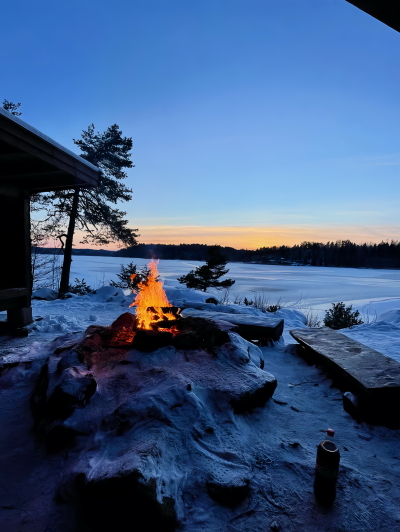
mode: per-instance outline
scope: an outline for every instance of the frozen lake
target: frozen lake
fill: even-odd
[[[236,281],[231,293],[242,293],[251,298],[255,292],[263,292],[269,295],[272,303],[281,298],[284,303],[302,309],[312,308],[321,312],[328,308],[332,302],[344,301],[353,303],[361,312],[379,313],[393,308],[400,308],[400,270],[380,270],[345,268],[329,268],[305,266],[282,266],[235,263],[228,263],[229,277]],[[149,259],[139,259],[89,256],[74,256],[71,271],[71,282],[75,277],[84,279],[92,286],[98,286],[112,279],[117,280],[116,274],[120,272],[120,264],[136,263],[139,267],[148,263]],[[202,264],[196,261],[160,260],[158,268],[162,279],[174,285],[177,278]]]

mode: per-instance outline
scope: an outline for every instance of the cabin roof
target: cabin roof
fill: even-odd
[[[0,107],[0,184],[24,189],[31,193],[43,192],[53,190],[62,190],[74,188],[88,188],[98,186],[101,178],[101,170],[92,164],[27,123]]]

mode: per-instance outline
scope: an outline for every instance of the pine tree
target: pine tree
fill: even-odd
[[[324,324],[325,326],[336,330],[351,327],[356,325],[360,325],[364,322],[359,318],[359,311],[352,311],[352,305],[345,307],[344,302],[340,302],[336,303],[332,303],[332,308],[325,312]]]
[[[137,272],[137,266],[132,262],[126,265],[125,267],[122,263],[120,273],[116,275],[119,279],[118,283],[112,280],[111,280],[109,285],[122,289],[129,289],[133,291],[137,291],[140,283],[146,284],[149,275],[151,271],[149,267],[146,265]],[[132,274],[134,276],[132,279]]]
[[[220,250],[220,246],[212,246],[208,248],[208,259],[205,265],[197,267],[196,270],[192,270],[186,275],[178,278],[179,283],[184,284],[189,288],[198,289],[206,292],[207,288],[212,287],[220,289],[221,288],[229,288],[236,282],[231,279],[226,279],[222,281],[219,281],[220,277],[227,274],[230,270],[226,268],[227,263]]]
[[[128,176],[124,169],[133,167],[131,159],[132,138],[123,137],[118,125],[112,125],[102,133],[96,132],[93,123],[82,135],[80,139],[73,141],[81,149],[82,157],[102,170],[103,174],[99,187],[91,189],[78,189],[50,192],[36,199],[37,203],[47,214],[46,222],[49,233],[60,241],[64,252],[64,260],[59,292],[63,295],[68,289],[70,269],[72,258],[72,248],[74,231],[78,229],[84,232],[84,238],[79,242],[85,244],[106,245],[112,242],[120,242],[126,246],[132,247],[136,246],[137,229],[131,229],[127,227],[126,213],[109,204],[131,201],[133,192],[120,181]]]

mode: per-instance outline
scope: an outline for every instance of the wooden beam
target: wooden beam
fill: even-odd
[[[4,300],[11,299],[18,297],[25,296],[29,294],[29,292],[27,288],[12,288],[8,289],[0,289],[0,300]]]
[[[71,177],[65,172],[61,170],[57,170],[53,171],[44,172],[46,171],[17,174],[0,175],[0,180],[3,182],[10,182],[18,186],[18,182],[25,180],[29,183],[29,180],[33,180],[37,181],[42,180],[56,179],[62,177]]]
[[[73,182],[71,174],[61,171],[52,171],[50,172],[44,172],[15,175],[1,176],[0,179],[0,189],[2,184],[18,187],[28,190],[31,194],[34,193],[45,192],[55,190],[67,190],[77,188],[88,188],[87,180],[83,181],[80,177],[76,177]]]
[[[72,185],[57,185],[53,183],[49,183],[48,185],[43,184],[38,188],[30,188],[29,193],[30,191],[30,195],[43,192],[47,192],[59,190],[73,190],[76,188],[83,189],[87,189],[88,187],[86,183],[79,183]]]

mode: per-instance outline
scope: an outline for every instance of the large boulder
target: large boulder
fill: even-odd
[[[139,530],[187,528],[185,506],[192,497],[205,497],[212,505],[235,506],[247,498],[252,488],[253,466],[250,459],[235,452],[235,441],[242,438],[247,416],[252,416],[273,394],[277,384],[273,376],[260,368],[261,351],[234,332],[231,324],[189,318],[181,323],[182,332],[174,332],[170,344],[150,351],[132,342],[124,347],[111,348],[113,328],[90,327],[78,345],[72,345],[71,350],[59,350],[47,360],[35,390],[33,401],[39,408],[38,430],[43,430],[49,451],[56,452],[69,445],[70,451],[65,456],[56,495],[59,501],[76,506],[77,530],[128,529],[122,524],[128,521]],[[122,331],[134,325],[133,319],[127,316],[115,322],[115,330]]]

